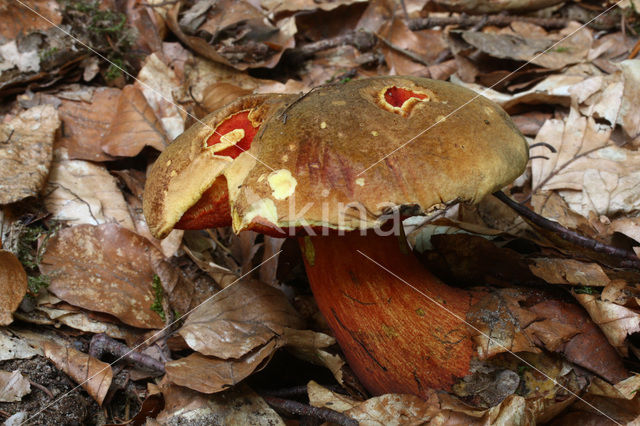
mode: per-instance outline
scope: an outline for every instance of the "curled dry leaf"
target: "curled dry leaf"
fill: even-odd
[[[478,352],[482,360],[504,352],[540,352],[541,348],[563,354],[568,360],[613,382],[627,378],[628,374],[615,350],[607,344],[607,340],[600,330],[578,306],[555,299],[546,293],[521,289],[501,289],[486,296],[469,311],[467,319],[477,333],[474,339],[478,346]],[[590,351],[594,347],[601,348],[598,352]]]
[[[19,306],[26,293],[28,284],[27,275],[21,263],[13,253],[4,250],[0,250],[0,325],[8,325],[13,321],[12,314]]]
[[[89,333],[99,334],[104,333],[113,338],[125,340],[134,340],[138,335],[130,330],[125,329],[117,324],[101,321],[91,318],[87,313],[80,311],[77,312],[65,309],[60,309],[42,306],[37,306],[35,310],[43,313],[56,322],[54,326],[58,327],[63,324],[74,329]]]
[[[92,357],[69,346],[64,347],[50,342],[44,344],[45,356],[51,360],[57,367],[72,378],[76,383],[80,384],[99,405],[101,405],[111,385],[113,374],[111,366]]]
[[[53,218],[66,221],[74,224],[91,224],[96,225],[109,222],[115,222],[128,229],[135,229],[124,198],[115,178],[111,175],[104,166],[86,161],[66,159],[62,152],[57,151],[46,188],[46,195],[44,201],[47,210],[53,214]]]
[[[22,112],[8,122],[0,124],[0,204],[12,203],[37,194],[44,184],[52,161],[52,148],[55,134],[60,125],[58,113],[52,105],[39,105]]]
[[[487,410],[473,408],[444,393],[438,393],[433,390],[429,390],[425,399],[412,395],[398,394],[386,394],[363,401],[358,401],[331,391],[312,381],[308,383],[308,389],[310,404],[314,406],[329,408],[342,413],[358,421],[361,426],[402,425],[430,425],[453,424],[478,425],[523,424],[533,421],[531,413],[527,411],[524,398],[513,395],[509,396],[500,404]]]
[[[194,353],[186,357],[166,363],[165,367],[168,380],[177,385],[186,387],[206,394],[219,392],[237,384],[247,377],[257,369],[266,365],[266,361],[271,357],[278,346],[278,340],[274,338],[257,350],[239,359],[226,360],[208,357],[198,353]]]
[[[0,370],[0,402],[13,402],[20,401],[23,396],[28,394],[31,391],[29,379],[23,376],[19,370],[16,370],[12,372],[4,371]]]
[[[214,395],[204,395],[187,388],[171,385],[162,385],[162,394],[164,398],[164,410],[158,415],[156,419],[160,425],[171,425],[187,423],[191,424],[242,425],[256,425],[261,424],[273,426],[284,426],[285,424],[275,411],[268,406],[264,400],[247,386],[241,384],[221,393]]]
[[[142,328],[159,328],[163,326],[163,322],[159,315],[151,309],[155,297],[152,285],[154,273],[150,260],[151,252],[157,250],[149,241],[130,231],[115,224],[104,224],[99,226],[81,225],[62,230],[49,241],[46,252],[40,265],[41,272],[51,277],[50,291],[61,299],[71,304],[90,310],[111,314],[126,324]]]
[[[611,344],[621,354],[626,357],[629,353],[628,343],[626,341],[627,337],[632,334],[640,331],[640,314],[635,310],[610,302],[602,301],[598,295],[582,294],[573,293],[574,296],[590,315],[592,319],[600,328]]]
[[[113,159],[102,148],[103,137],[108,133],[111,124],[116,115],[116,105],[121,94],[119,89],[105,87],[93,88],[80,86],[77,90],[73,89],[69,92],[64,92],[57,95],[63,100],[58,110],[63,126],[62,137],[57,140],[56,148],[63,147],[67,149],[69,159],[78,159],[94,161],[107,161]]]
[[[190,315],[179,330],[180,334],[191,348],[205,355],[226,359],[239,358],[283,334],[285,328],[302,328],[302,321],[285,296],[280,290],[255,280],[241,280],[216,294],[201,305]]]
[[[532,273],[551,284],[569,284],[574,285],[603,287],[608,285],[611,280],[609,278],[603,270],[601,266],[595,263],[587,263],[571,259],[551,258],[538,258],[533,260],[534,264],[529,266]]]
[[[136,156],[146,146],[151,146],[159,151],[163,150],[167,143],[162,127],[140,90],[135,85],[127,85],[122,90],[118,103],[116,115],[109,128],[109,132],[103,139],[102,148],[108,155],[128,157]]]
[[[185,123],[184,121],[183,112],[177,105],[181,97],[181,83],[174,71],[163,62],[155,52],[145,59],[144,63],[138,75],[135,85],[142,93],[157,118],[159,119],[167,139],[171,141],[183,132]]]

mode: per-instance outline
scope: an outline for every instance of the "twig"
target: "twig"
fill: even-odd
[[[391,49],[408,57],[412,60],[423,65],[428,66],[430,65],[425,59],[416,53],[406,49],[400,47],[395,45],[381,36],[377,34],[375,34],[378,39]]]
[[[373,48],[376,40],[374,35],[366,31],[359,30],[355,31],[352,31],[342,35],[306,44],[290,50],[290,54],[296,54],[301,55],[304,57],[313,55],[318,52],[344,45],[350,45],[355,47],[362,52],[367,51]]]
[[[343,426],[357,426],[358,422],[341,413],[327,408],[315,407],[295,401],[269,396],[262,396],[265,401],[277,411],[292,415],[307,416],[316,418]]]
[[[547,219],[524,206],[514,201],[501,191],[497,191],[492,194],[528,221],[539,227],[553,232],[566,241],[581,247],[593,250],[593,251],[622,259],[621,266],[640,269],[640,258],[633,252],[599,242],[591,238],[581,235],[574,231],[568,229],[558,223]]]
[[[308,389],[307,385],[301,385],[281,389],[267,390],[263,390],[259,391],[260,394],[274,397],[283,398],[299,397],[304,396],[306,397],[308,393]],[[325,388],[337,393],[346,394],[345,390],[341,387],[337,385],[323,385]]]
[[[31,380],[29,380],[30,384],[36,388],[42,391],[51,399],[55,398],[54,397],[54,396],[50,390],[44,386],[38,383]]]
[[[471,16],[464,14],[454,16],[444,17],[416,18],[408,20],[408,26],[410,30],[414,31],[431,28],[436,26],[457,25],[466,27],[483,26],[507,26],[516,21],[534,24],[549,29],[560,29],[566,27],[570,20],[559,18],[541,18],[505,15],[497,15]]]
[[[165,369],[163,363],[145,354],[131,350],[128,346],[102,333],[93,336],[90,345],[89,354],[95,358],[100,359],[106,352],[118,358],[123,358],[124,361],[154,372],[164,373]]]

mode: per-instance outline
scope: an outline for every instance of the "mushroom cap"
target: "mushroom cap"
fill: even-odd
[[[528,158],[528,144],[506,113],[496,104],[470,90],[445,82],[413,77],[376,77],[321,87],[301,96],[253,96],[242,98],[205,118],[210,126],[241,109],[254,108],[261,120],[261,126],[248,151],[234,159],[214,154],[205,145],[211,130],[200,124],[189,129],[164,151],[152,169],[145,192],[144,210],[152,233],[157,236],[165,236],[182,216],[220,176],[226,177],[233,228],[237,232],[248,229],[265,231],[306,226],[345,230],[377,227],[389,217],[384,215],[395,207],[416,214],[429,212],[455,202],[476,202],[512,181],[524,171]]]
[[[283,228],[310,226],[349,230],[379,226],[385,219],[383,215],[391,208],[399,207],[405,213],[424,213],[457,202],[474,203],[511,182],[524,171],[528,158],[528,144],[507,114],[496,104],[468,89],[445,82],[413,77],[375,77],[320,88],[299,99],[286,109],[286,121],[275,115],[264,124],[259,141],[255,140],[251,150],[262,164],[249,157],[240,158],[225,172],[229,185],[234,231],[273,226]],[[424,98],[409,97],[403,90]]]

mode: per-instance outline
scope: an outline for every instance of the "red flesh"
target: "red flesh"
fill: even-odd
[[[225,176],[220,176],[215,180],[213,185],[205,191],[197,203],[185,212],[174,228],[179,229],[204,229],[231,225],[231,217],[228,193],[227,182]]]
[[[228,117],[216,127],[214,134],[210,136],[206,143],[208,146],[212,146],[220,142],[220,138],[224,135],[236,129],[243,129],[246,135],[236,144],[221,151],[216,152],[216,155],[224,156],[228,156],[234,159],[238,157],[243,152],[249,149],[254,138],[260,126],[254,127],[248,117],[250,111],[242,111]]]
[[[401,108],[406,101],[412,98],[424,99],[428,97],[426,94],[417,93],[406,89],[393,86],[393,87],[387,89],[384,95],[385,101],[394,107]]]
[[[459,318],[464,320],[468,311],[481,294],[447,286],[431,274],[411,253],[404,242],[408,254],[404,254],[396,236],[383,237],[375,235],[360,236],[356,231],[342,236],[310,237],[314,255],[309,255],[308,244],[301,238],[300,243],[304,253],[306,270],[318,306],[330,325],[351,367],[366,388],[374,394],[395,393],[411,393],[426,398],[428,388],[448,390],[458,379],[467,375],[474,350],[467,327]],[[357,252],[358,249],[440,303],[444,309]]]

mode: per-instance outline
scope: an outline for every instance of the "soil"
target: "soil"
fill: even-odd
[[[0,362],[0,370],[9,371],[20,370],[22,374],[28,377],[32,383],[38,384],[47,388],[54,398],[32,384],[30,393],[22,398],[20,402],[4,403],[0,402],[0,420],[19,412],[27,412],[28,425],[103,425],[105,421],[102,411],[96,402],[81,388],[73,390],[76,385],[68,376],[59,370],[47,359],[43,357],[37,356],[31,359],[19,359]],[[48,407],[32,419],[43,407]],[[59,398],[66,394],[65,398]]]

